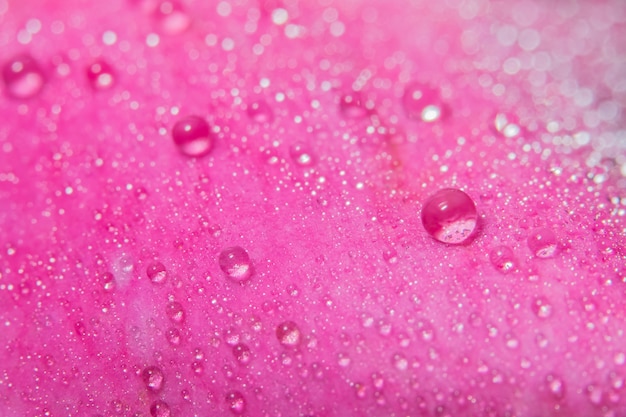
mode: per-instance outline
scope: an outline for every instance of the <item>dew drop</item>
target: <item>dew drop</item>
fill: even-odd
[[[30,98],[36,96],[42,89],[45,83],[45,79],[43,71],[37,62],[31,57],[27,55],[21,55],[13,58],[5,64],[2,70],[3,79],[6,86],[6,93],[13,98],[22,99]]]
[[[165,267],[161,262],[155,262],[148,265],[146,269],[146,273],[151,282],[155,284],[161,284],[165,282],[167,278],[167,271]]]
[[[283,346],[288,347],[294,347],[300,344],[301,338],[301,333],[299,328],[294,322],[290,321],[286,321],[278,325],[276,329],[276,336],[278,340]]]
[[[166,313],[169,319],[176,323],[180,323],[184,321],[185,317],[185,312],[182,306],[179,302],[170,302],[166,307]]]
[[[105,272],[101,277],[101,282],[105,291],[110,292],[114,290],[116,285],[114,275],[109,272]]]
[[[98,60],[87,67],[87,78],[91,86],[96,90],[104,90],[110,88],[114,85],[115,81],[115,77],[113,69],[106,61]]]
[[[360,92],[352,92],[342,96],[339,105],[341,114],[345,117],[352,119],[357,119],[366,117],[370,112],[371,109],[368,107],[368,103],[364,100]]]
[[[166,337],[169,343],[173,346],[178,346],[181,344],[182,340],[182,336],[179,330],[175,328],[169,328],[166,332]]]
[[[557,398],[563,398],[565,394],[565,385],[561,378],[551,374],[546,377],[546,382],[548,386],[549,391]]]
[[[421,217],[423,225],[427,232],[436,239],[444,243],[455,244],[459,244],[465,242],[472,234],[476,227],[478,216],[474,202],[466,193],[457,189],[451,189],[450,188],[440,190],[429,198],[422,208]]]
[[[191,18],[177,1],[169,1],[167,0],[160,3],[155,13],[155,17],[160,23],[161,28],[163,32],[172,35],[178,34],[184,32],[191,25]]]
[[[156,400],[151,404],[150,409],[150,413],[152,417],[170,417],[171,413],[169,405],[165,402],[161,400]]]
[[[227,393],[225,398],[228,409],[234,414],[239,415],[244,413],[246,409],[246,402],[245,398],[241,392],[237,391],[234,391]]]
[[[290,146],[289,152],[290,156],[298,165],[303,166],[307,166],[312,165],[314,161],[312,153],[307,144],[301,142],[297,142]]]
[[[200,157],[210,153],[213,147],[213,139],[210,130],[209,124],[202,118],[198,116],[192,115],[180,119],[174,126],[172,130],[172,137],[174,142],[181,152],[185,155],[193,157]]]
[[[520,126],[512,121],[510,117],[503,113],[498,113],[494,118],[494,127],[497,132],[503,136],[508,138],[512,138],[518,136],[521,130]]]
[[[159,392],[163,388],[164,382],[164,376],[162,371],[159,367],[155,366],[151,366],[146,368],[142,372],[142,379],[144,383],[149,390],[153,392]]]
[[[394,264],[398,262],[398,256],[397,252],[394,248],[390,247],[386,249],[385,249],[382,254],[383,258],[386,262],[390,264]]]
[[[548,318],[552,315],[553,311],[551,304],[549,304],[547,299],[543,297],[539,297],[532,301],[532,309],[535,314],[540,318]]]
[[[494,268],[499,271],[505,274],[511,272],[515,267],[515,258],[512,249],[506,246],[497,246],[490,251],[489,256],[490,261]]]
[[[435,89],[424,84],[415,82],[406,86],[402,100],[404,109],[408,117],[415,120],[421,120],[425,122],[433,122],[439,119],[441,116],[443,106],[439,92]]]
[[[251,349],[245,344],[241,343],[234,346],[232,350],[234,356],[240,365],[244,365],[248,364],[251,359]]]
[[[541,228],[532,232],[527,239],[527,243],[529,248],[534,255],[540,258],[550,258],[556,255],[558,248],[558,242],[556,236],[553,231],[547,228]]]
[[[259,100],[254,102],[249,105],[247,109],[247,113],[250,119],[259,124],[270,123],[273,121],[274,117],[273,111],[269,104],[263,100]]]
[[[219,265],[222,271],[230,278],[236,281],[241,282],[247,280],[252,274],[252,265],[248,253],[242,248],[238,246],[228,247],[221,252],[219,256]]]

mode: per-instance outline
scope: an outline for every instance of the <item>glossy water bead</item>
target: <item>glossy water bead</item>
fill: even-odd
[[[4,81],[7,95],[15,98],[22,99],[30,98],[36,96],[41,90],[45,83],[45,79],[43,71],[37,62],[31,57],[27,55],[20,55],[5,63],[1,73]]]
[[[439,191],[430,197],[423,206],[421,214],[422,223],[427,232],[436,239],[444,243],[459,244],[467,240],[472,234],[476,228],[478,216],[474,201],[467,194],[460,190],[448,188]]]
[[[247,280],[252,275],[252,265],[248,253],[242,248],[238,246],[235,246],[224,249],[219,256],[219,265],[222,271],[230,278],[239,282]]]
[[[99,90],[104,90],[109,88],[113,86],[115,79],[114,72],[112,68],[106,61],[98,60],[87,67],[87,77],[89,82],[94,89]]]
[[[422,83],[414,82],[406,86],[402,100],[403,107],[406,113],[409,118],[426,122],[433,122],[439,119],[441,116],[443,106],[439,92],[435,89]]]
[[[174,142],[182,153],[188,156],[199,157],[206,155],[213,149],[213,140],[209,124],[203,118],[193,115],[180,119],[174,126],[172,130],[172,137]]]

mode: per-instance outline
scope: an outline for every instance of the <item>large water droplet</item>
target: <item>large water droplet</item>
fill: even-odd
[[[242,365],[245,365],[249,363],[252,357],[250,348],[246,344],[241,343],[234,346],[232,350],[233,354],[238,362]]]
[[[313,164],[313,155],[309,147],[306,143],[301,142],[297,142],[290,146],[289,152],[291,157],[298,165],[303,166],[307,166]]]
[[[209,125],[202,117],[192,115],[180,119],[174,126],[172,130],[172,137],[174,142],[181,152],[187,156],[198,157],[204,156],[212,150],[214,142]]]
[[[246,280],[252,275],[252,265],[248,253],[242,248],[238,246],[228,247],[221,252],[219,256],[219,265],[222,271],[231,279],[241,282]]]
[[[558,248],[558,242],[556,236],[553,231],[547,228],[541,228],[532,232],[527,239],[527,243],[529,248],[534,255],[540,258],[550,258],[556,255]]]
[[[505,274],[512,271],[515,267],[515,259],[513,251],[509,247],[505,246],[497,246],[490,251],[489,256],[490,261],[494,268],[499,271]]]
[[[113,69],[106,61],[98,60],[87,67],[87,78],[90,84],[94,89],[99,90],[104,90],[110,88],[114,85],[115,81],[115,77]]]
[[[300,344],[301,338],[301,333],[299,328],[295,322],[291,321],[285,321],[277,326],[276,331],[276,336],[278,340],[283,346],[288,347],[294,347]]]
[[[174,302],[167,303],[166,309],[166,313],[169,319],[176,323],[180,323],[184,321],[185,317],[185,312],[182,306],[179,302]]]
[[[474,202],[467,194],[462,191],[455,189],[442,189],[429,198],[424,205],[422,209],[421,216],[422,222],[427,232],[436,239],[444,243],[457,244],[465,242],[472,234],[476,227],[478,216]]]
[[[151,391],[155,392],[159,392],[163,388],[164,382],[164,376],[162,371],[159,367],[155,366],[151,366],[146,368],[142,372],[142,379],[147,388]]]
[[[406,86],[402,100],[403,106],[408,117],[417,120],[421,120],[425,122],[432,122],[438,120],[441,116],[443,106],[439,92],[435,89],[424,84],[415,82]]]
[[[167,271],[164,265],[160,262],[155,262],[148,265],[146,269],[146,273],[151,282],[157,284],[161,284],[165,282],[167,278]]]
[[[233,391],[226,394],[225,398],[228,409],[234,414],[239,415],[244,413],[246,409],[246,402],[245,398],[241,392],[237,391]]]
[[[37,62],[31,57],[27,55],[19,55],[6,62],[2,70],[3,79],[6,86],[6,92],[9,96],[20,99],[26,99],[36,96],[42,89],[45,83],[45,79],[43,71]]]
[[[252,103],[248,106],[247,111],[248,116],[254,121],[259,124],[270,123],[272,122],[274,117],[272,108],[264,100],[260,100]]]
[[[161,2],[155,12],[155,16],[159,22],[162,30],[165,33],[173,35],[184,32],[191,25],[191,17],[186,12],[178,1],[171,0],[167,0]]]
[[[171,413],[169,405],[165,402],[161,400],[156,400],[151,404],[150,409],[150,413],[152,417],[171,417]]]

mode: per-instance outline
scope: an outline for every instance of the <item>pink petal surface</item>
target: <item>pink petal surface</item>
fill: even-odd
[[[352,1],[226,0],[213,2],[137,0],[0,1],[1,91],[0,115],[0,416],[553,416],[626,416],[625,258],[626,140],[623,112],[626,104],[626,11],[621,1]],[[420,214],[428,197],[445,188],[461,189],[474,201],[479,218],[471,239],[457,246],[438,242],[424,229]],[[194,156],[180,150],[171,130],[188,115],[203,118],[210,127],[210,150]]]

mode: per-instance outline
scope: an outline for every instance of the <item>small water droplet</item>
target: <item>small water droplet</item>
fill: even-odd
[[[276,331],[276,336],[278,340],[283,346],[288,347],[294,347],[300,344],[301,338],[301,333],[299,328],[294,322],[290,321],[285,321],[277,326]]]
[[[234,346],[232,350],[233,354],[236,359],[241,365],[245,365],[249,363],[252,357],[251,350],[246,344],[241,343]]]
[[[171,413],[169,405],[165,402],[161,400],[156,400],[151,404],[150,409],[150,413],[152,417],[171,417]]]
[[[191,25],[191,17],[187,14],[178,1],[165,0],[160,3],[155,12],[155,16],[158,21],[163,32],[172,35],[178,34],[184,32]]]
[[[252,103],[248,106],[247,111],[248,116],[254,121],[259,124],[270,123],[272,122],[274,117],[273,110],[267,102],[263,100],[259,100]]]
[[[174,322],[179,323],[183,322],[185,319],[185,312],[182,306],[179,302],[169,302],[166,307],[166,311],[168,318]]]
[[[352,119],[357,119],[366,117],[370,112],[373,105],[365,101],[361,93],[356,91],[343,95],[340,100],[340,111],[343,116]]]
[[[155,284],[161,284],[165,282],[167,278],[167,271],[165,267],[161,262],[155,262],[148,265],[146,269],[146,273],[151,282]]]
[[[242,248],[238,246],[228,247],[221,252],[219,256],[219,265],[222,271],[230,278],[236,281],[241,282],[247,280],[252,274],[252,265],[248,253]]]
[[[45,83],[45,79],[43,71],[37,62],[31,57],[27,55],[19,55],[6,62],[2,70],[3,79],[6,86],[6,93],[13,98],[22,99],[30,98],[36,96],[42,89]]]
[[[162,371],[159,367],[155,366],[151,366],[144,369],[142,373],[142,379],[147,388],[151,391],[155,392],[159,392],[163,388],[164,382],[164,376]]]
[[[307,144],[302,142],[297,142],[290,146],[289,150],[290,156],[298,165],[303,166],[307,166],[312,165],[314,161],[312,153]]]
[[[494,268],[499,271],[505,274],[511,272],[515,267],[515,258],[512,249],[506,246],[497,246],[490,251],[489,256],[490,261]]]
[[[110,292],[114,290],[116,285],[115,280],[113,274],[109,272],[105,272],[101,277],[101,282],[105,291]]]
[[[421,213],[421,217],[424,227],[429,234],[436,239],[444,243],[455,244],[459,244],[465,242],[472,234],[476,227],[478,216],[474,202],[467,194],[460,190],[447,188],[439,191],[433,195],[425,202]]]
[[[564,397],[565,393],[565,385],[561,378],[557,376],[551,374],[546,377],[546,381],[549,390],[556,398],[560,399]]]
[[[246,409],[246,402],[245,398],[241,392],[237,391],[234,391],[227,393],[225,398],[228,409],[234,414],[239,415],[244,413]]]
[[[521,129],[519,125],[512,121],[512,117],[507,115],[503,113],[498,113],[494,118],[494,126],[495,130],[503,136],[508,138],[512,138],[520,134]]]
[[[175,328],[169,328],[166,332],[166,337],[169,343],[173,346],[177,346],[181,344],[182,340],[182,336],[179,330]]]
[[[91,86],[96,90],[103,90],[111,88],[115,82],[115,75],[112,67],[106,62],[102,60],[98,60],[87,67],[87,78]]]
[[[541,228],[532,232],[527,239],[527,243],[529,248],[534,255],[540,258],[550,258],[556,255],[558,248],[558,242],[556,236],[553,231],[547,228]]]
[[[397,252],[394,248],[390,247],[386,249],[385,249],[382,254],[383,258],[386,262],[390,264],[394,264],[398,262],[398,256]]]
[[[441,116],[443,106],[439,92],[435,89],[421,83],[415,82],[406,86],[402,100],[404,109],[408,117],[415,120],[421,120],[425,122],[433,122],[439,119]]]
[[[191,368],[195,375],[201,375],[204,371],[204,366],[201,362],[197,361],[193,361],[191,364]]]
[[[175,144],[184,155],[195,157],[200,157],[208,154],[212,150],[214,143],[213,137],[211,133],[209,124],[202,118],[198,116],[191,115],[181,119],[176,123],[172,129],[172,138]]]
[[[602,388],[594,385],[588,385],[586,388],[588,398],[591,403],[595,405],[598,405],[602,403],[603,392]]]
[[[551,305],[546,298],[542,297],[537,297],[532,303],[532,309],[535,314],[536,315],[541,318],[548,318],[553,314],[553,309]]]
[[[408,369],[408,367],[409,363],[407,359],[404,355],[400,353],[397,353],[393,355],[392,362],[397,370],[402,371],[404,371]]]

